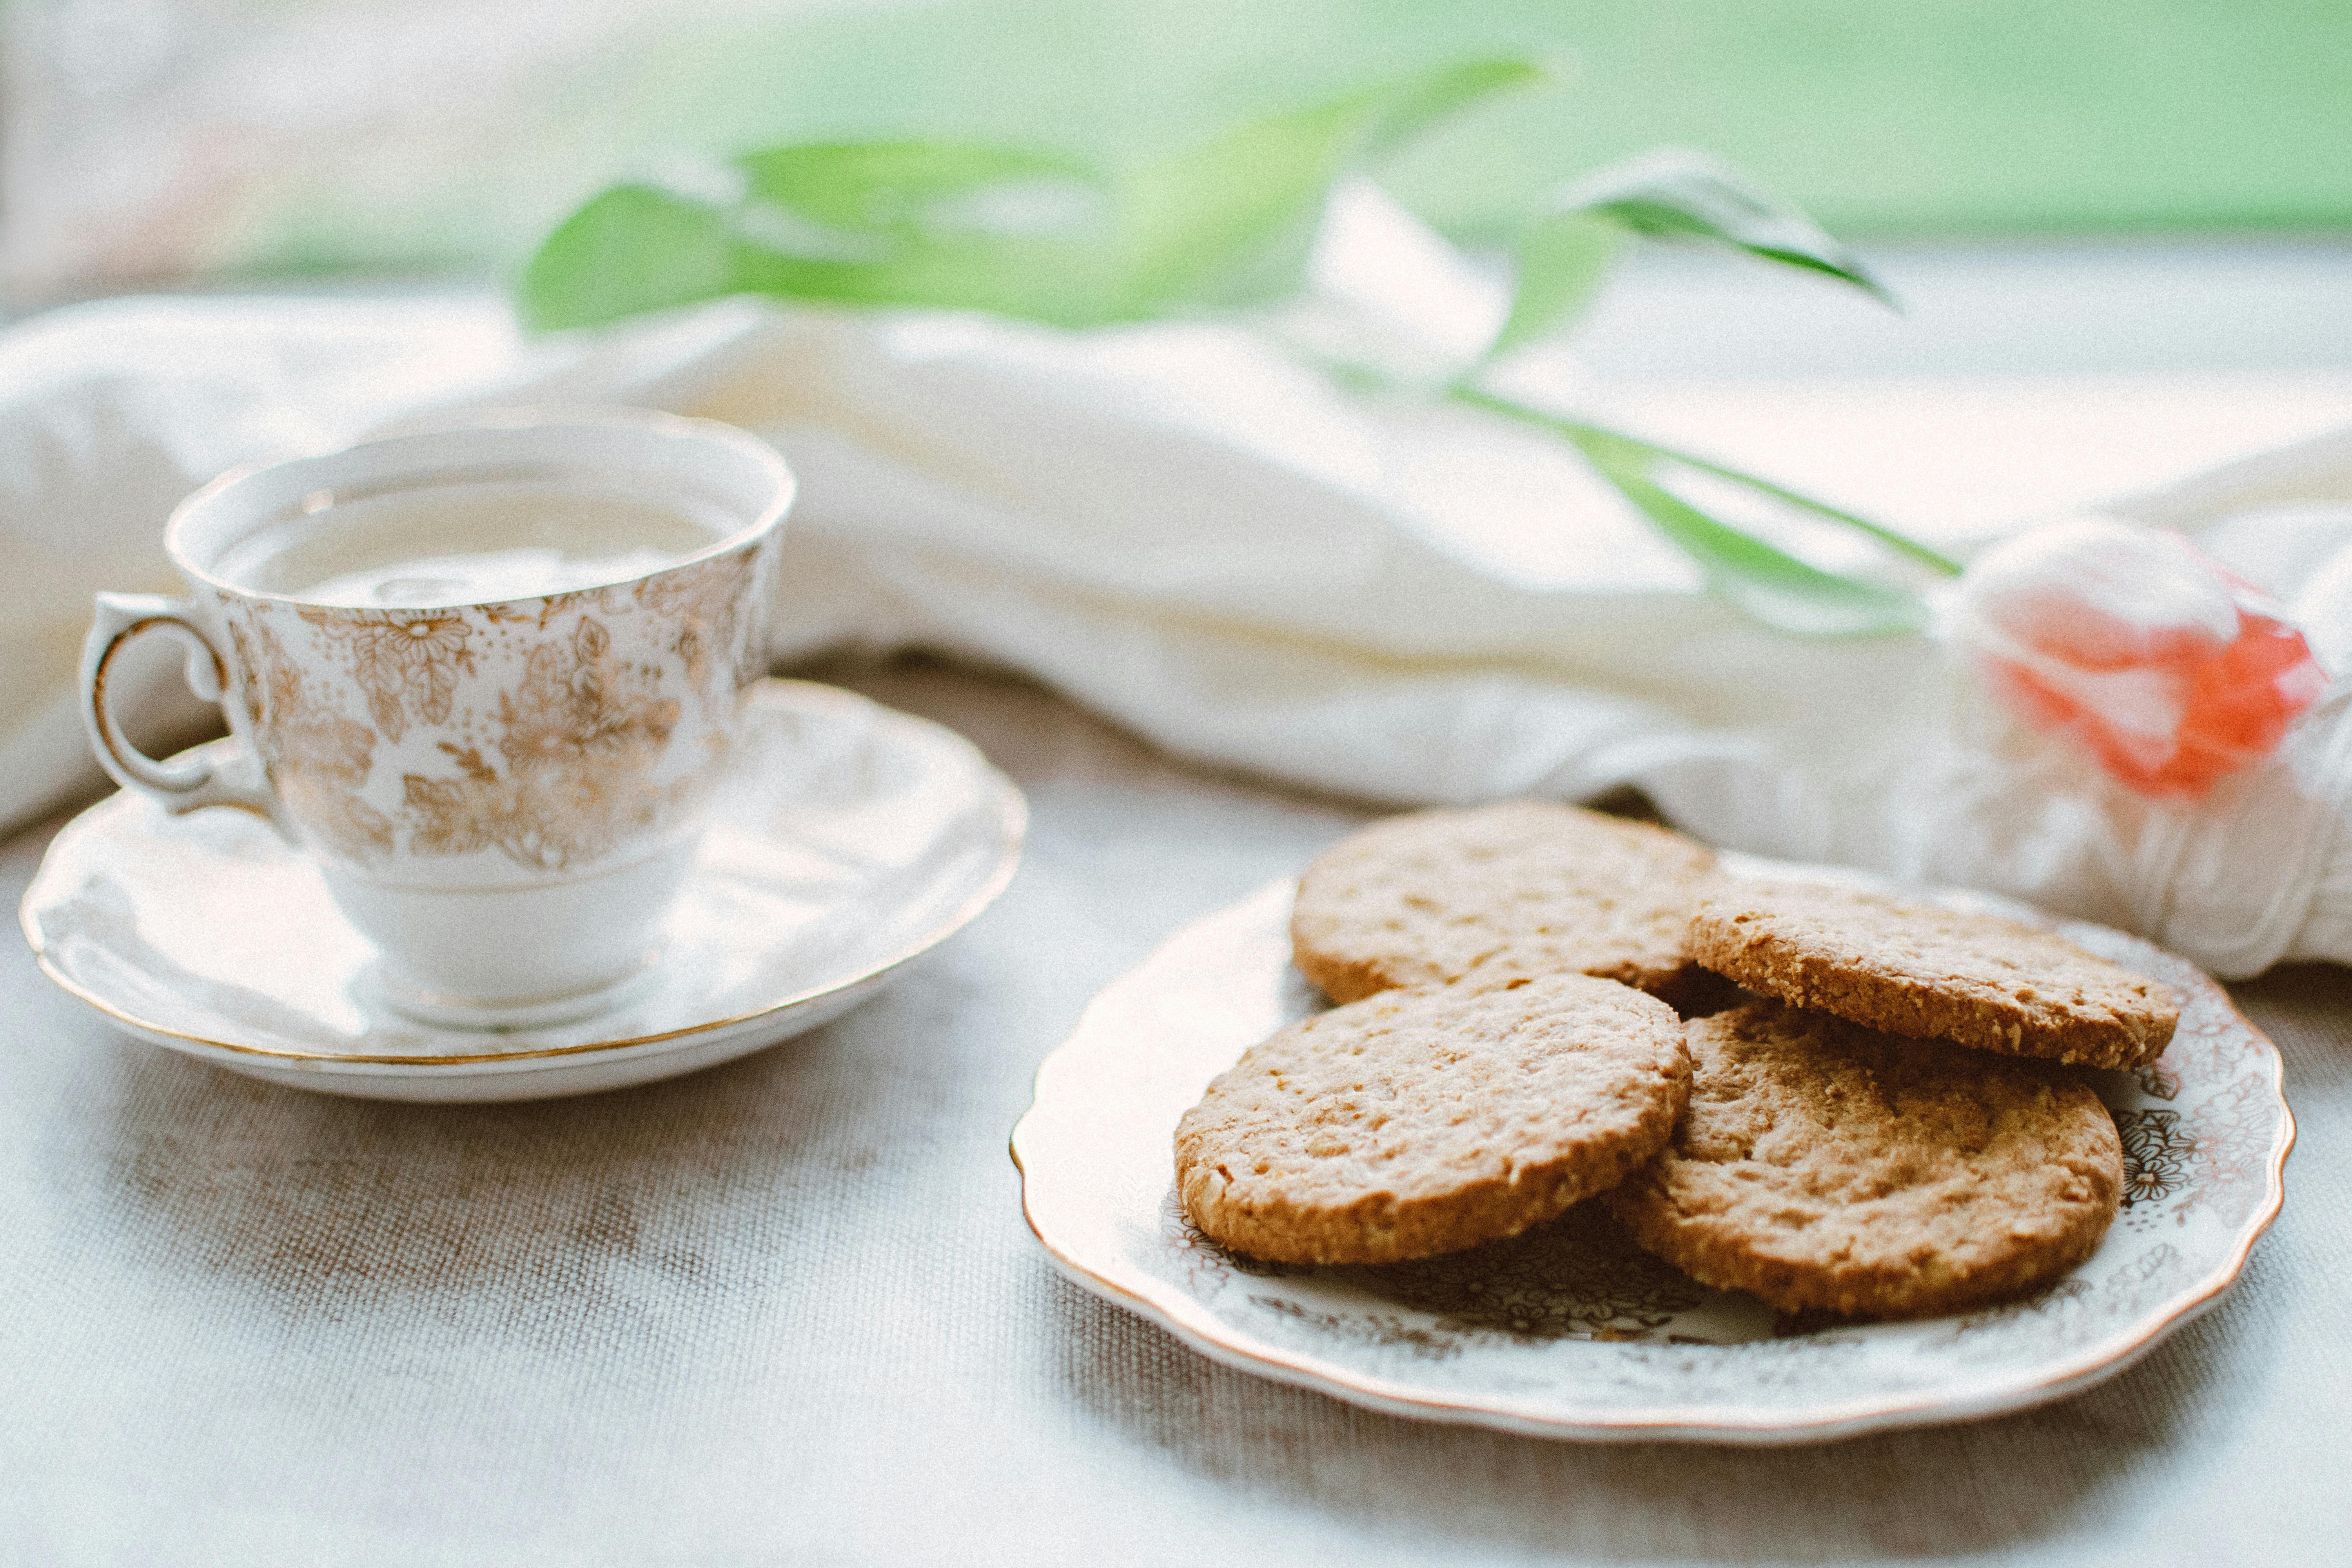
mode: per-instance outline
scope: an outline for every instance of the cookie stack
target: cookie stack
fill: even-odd
[[[1556,805],[1519,802],[1465,811],[1423,812],[1375,825],[1318,858],[1302,879],[1292,927],[1297,964],[1341,1005],[1279,1031],[1215,1080],[1176,1131],[1177,1192],[1202,1232],[1234,1250],[1288,1263],[1378,1263],[1429,1256],[1515,1235],[1600,1194],[1640,1244],[1709,1286],[1749,1290],[1781,1310],[1904,1318],[1964,1310],[2032,1289],[2087,1258],[2114,1215],[2121,1186],[2121,1148],[2111,1117],[2078,1068],[2137,1068],[2161,1055],[2178,1015],[2168,989],[2017,922],[1834,888],[1720,878],[1707,848],[1665,829]]]

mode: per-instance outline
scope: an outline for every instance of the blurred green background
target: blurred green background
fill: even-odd
[[[1118,156],[1163,145],[1248,110],[1315,98],[1348,82],[1467,54],[1527,49],[1559,66],[1561,89],[1486,115],[1416,160],[1402,184],[1420,205],[1465,227],[1559,174],[1663,140],[1703,144],[1734,156],[1848,230],[1874,235],[2096,232],[2334,226],[2352,222],[2352,5],[2344,0],[2163,0],[2068,5],[2042,0],[1655,0],[1641,5],[1528,0],[1301,0],[1297,3],[998,0],[864,15],[827,16],[685,37],[579,84],[581,119],[600,124],[614,155],[678,138],[721,148],[766,139],[914,126],[966,130]]]
[[[1315,100],[1348,84],[1474,53],[1525,51],[1556,65],[1559,86],[1481,113],[1415,151],[1391,183],[1450,232],[1475,239],[1560,176],[1660,142],[1710,148],[1811,209],[1833,230],[1858,239],[2352,231],[2352,0],[1653,0],[1642,5],[1589,0],[951,0],[945,4],[784,0],[480,0],[462,7],[402,0],[151,0],[127,31],[119,0],[15,0],[8,201],[15,273],[50,270],[152,276],[503,273],[565,212],[605,182],[790,139],[948,132],[1043,144],[1116,161],[1166,149],[1247,112]],[[146,181],[164,191],[163,220],[59,226],[108,190]],[[154,123],[205,122],[159,153]]]

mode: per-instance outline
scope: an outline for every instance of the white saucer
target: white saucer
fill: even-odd
[[[41,967],[57,984],[138,1037],[269,1081],[332,1093],[404,1100],[491,1101],[568,1095],[660,1079],[731,1059],[827,1022],[874,993],[898,967],[966,924],[1003,889],[1018,863],[1026,812],[1020,792],[958,734],[835,687],[769,679],[751,692],[732,775],[675,914],[656,975],[590,1019],[497,1034],[423,1024],[393,1013],[372,994],[373,949],[342,920],[316,869],[257,816],[227,808],[172,816],[143,796],[120,793],[79,816],[56,837],[21,904],[20,921]]]

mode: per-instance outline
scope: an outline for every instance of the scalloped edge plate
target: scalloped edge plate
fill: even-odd
[[[1296,882],[1285,879],[1179,931],[1141,965],[1104,989],[1036,1075],[1034,1102],[1011,1138],[1027,1222],[1059,1269],[1080,1286],[1150,1320],[1217,1362],[1390,1413],[1559,1438],[1778,1445],[1987,1417],[2053,1401],[2115,1375],[2221,1298],[2284,1201],[2283,1166],[2295,1135],[2276,1049],[2196,966],[2134,937],[1973,891],[1907,889],[1913,897],[2021,918],[2174,985],[2184,1000],[2180,1027],[2163,1059],[2140,1074],[2093,1074],[2126,1136],[2127,1204],[2095,1254],[2069,1276],[2029,1299],[1960,1317],[1793,1331],[1751,1298],[1687,1287],[1665,1300],[1611,1289],[1538,1325],[1366,1284],[1378,1271],[1273,1268],[1229,1257],[1188,1225],[1171,1193],[1175,1120],[1249,1044],[1322,1004],[1290,964],[1287,918]],[[1898,889],[1882,878],[1726,855],[1726,870]],[[1480,1249],[1453,1256],[1445,1287],[1489,1305],[1526,1288],[1525,1268],[1506,1286],[1478,1280]]]

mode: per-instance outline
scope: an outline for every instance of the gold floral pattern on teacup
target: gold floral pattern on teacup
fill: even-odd
[[[425,723],[440,723],[448,720],[460,672],[472,672],[471,630],[462,610],[374,611],[303,605],[299,616],[346,649],[352,675],[366,696],[370,713],[383,736],[397,742],[406,731],[410,705]]]
[[[764,670],[755,629],[761,551],[748,548],[635,583],[503,604],[409,611],[272,603],[224,593],[218,602],[247,679],[242,702],[256,750],[288,816],[324,851],[365,865],[404,853],[436,858],[492,853],[532,873],[562,873],[586,867],[681,816],[712,783],[708,763],[725,744],[725,725],[685,721],[689,710],[716,715]],[[683,728],[692,732],[693,758],[670,755]]]
[[[734,661],[739,622],[745,599],[742,582],[752,563],[749,552],[739,552],[639,582],[634,593],[637,603],[654,613],[676,619],[679,628],[668,646],[685,663],[688,680],[698,685],[706,679],[714,657]],[[731,670],[740,683],[764,672]]]
[[[551,642],[531,649],[521,683],[499,699],[504,733],[496,747],[509,765],[503,774],[476,748],[440,743],[459,769],[456,777],[436,779],[411,773],[402,777],[413,852],[456,855],[493,847],[528,868],[562,871],[608,853],[624,836],[656,827],[680,788],[656,784],[651,774],[680,717],[678,700],[655,692],[661,677],[633,672],[612,658],[611,635],[597,619],[583,615],[567,647]]]
[[[228,624],[240,662],[249,673],[245,699],[262,763],[290,814],[343,856],[362,860],[393,850],[395,824],[360,794],[371,773],[378,737],[374,730],[311,700],[300,670],[266,620],[257,617],[249,623],[232,617]]]
[[[543,629],[562,614],[578,608],[610,613],[614,607],[612,597],[615,590],[609,585],[585,589],[571,590],[520,603],[495,603],[480,606],[480,613],[489,624],[530,624]]]

